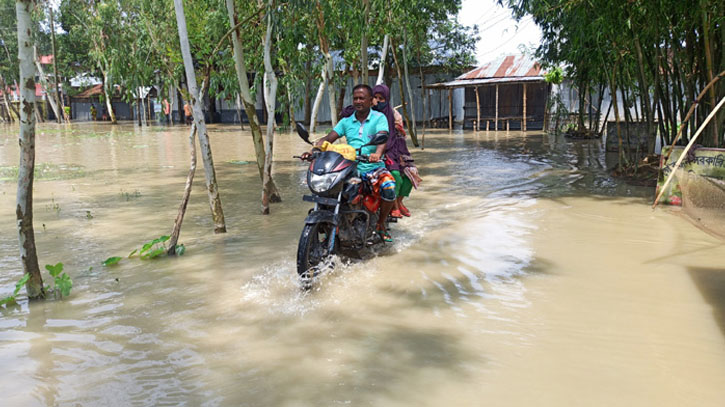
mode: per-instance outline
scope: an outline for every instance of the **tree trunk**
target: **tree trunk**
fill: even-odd
[[[142,122],[141,101],[141,89],[137,88],[136,109],[138,126],[140,127],[142,126]]]
[[[0,77],[0,89],[3,89],[3,99],[10,123],[14,121],[14,119],[11,112],[15,114],[15,117],[19,117],[19,113],[15,108],[9,101],[9,94],[6,92],[7,86],[1,74]]]
[[[20,162],[18,172],[17,202],[16,213],[20,253],[20,257],[23,267],[24,273],[31,275],[25,286],[29,299],[43,298],[45,293],[38,263],[33,224],[33,191],[35,148],[35,120],[33,114],[35,102],[35,71],[33,61],[33,50],[30,37],[32,26],[31,13],[33,5],[33,0],[16,0],[17,27],[18,37],[18,51],[20,82],[23,86],[18,90],[20,94],[20,132],[19,136],[20,152]]]
[[[45,74],[37,54],[37,48],[34,44],[33,49],[33,54],[38,73],[41,83],[41,85],[44,90],[46,94],[46,97],[51,106],[57,122],[60,123],[62,119],[62,115],[56,103],[56,98],[52,96],[55,94],[50,88]]]
[[[190,167],[186,182],[182,199],[174,224],[172,232],[170,236],[167,254],[170,255],[176,255],[176,247],[180,233],[183,220],[190,196],[197,163],[195,138],[196,132],[196,125],[192,124],[189,137],[190,149]]]
[[[183,82],[179,79],[178,86],[176,92],[178,107],[177,105],[177,109],[179,116],[179,120],[180,124],[184,125],[186,122],[185,118],[184,105],[184,101],[183,96],[181,91],[183,88]]]
[[[60,107],[61,115],[62,113],[62,120],[69,122],[69,119],[65,111],[65,107],[63,99],[60,88],[60,84],[57,65],[57,56],[56,41],[54,25],[53,8],[49,7],[49,14],[51,37],[51,42],[53,58],[54,81],[55,85],[55,89],[54,96],[56,100],[56,104]],[[58,122],[60,122],[61,118],[58,116]]]
[[[346,95],[346,85],[342,86],[338,95],[337,94],[336,107],[336,111],[338,112],[342,112],[343,108],[345,93]],[[346,76],[348,75],[342,74],[346,84],[347,79]],[[347,73],[347,69],[346,69],[342,72]]]
[[[610,82],[610,86],[612,98],[612,103],[614,108],[616,132],[618,140],[618,168],[620,171],[623,169],[624,159],[624,155],[622,137],[620,123],[620,119],[616,93],[617,91],[616,87],[615,74],[616,73],[612,72]],[[614,69],[616,71],[616,63]]]
[[[264,143],[258,118],[256,113],[255,102],[251,95],[244,57],[243,47],[239,35],[239,28],[232,33],[233,54],[234,58],[236,75],[240,86],[240,91],[243,105],[249,121],[260,179],[264,184],[264,174],[265,152]],[[234,27],[239,23],[233,0],[225,0],[231,26]],[[282,201],[273,179],[270,179],[270,198],[272,202]]]
[[[396,68],[398,76],[398,81],[401,99],[402,108],[403,112],[403,116],[406,122],[411,139],[415,147],[420,147],[412,125],[411,124],[411,120],[408,114],[404,89],[402,74],[395,49],[395,47],[391,42],[391,52],[396,65]]]
[[[149,121],[151,117],[152,111],[150,96],[150,92],[151,86],[148,93],[147,92],[147,96],[145,99],[145,105],[146,109],[145,116],[145,121],[146,127],[150,125]]]
[[[240,122],[240,130],[244,130],[242,114],[242,106],[241,95],[237,94],[235,107],[237,112],[238,118]]]
[[[325,55],[326,64],[328,72],[327,71],[328,85],[328,98],[330,106],[330,111],[331,125],[334,129],[337,123],[337,116],[336,95],[334,83],[334,78],[335,76],[332,55],[328,52],[326,52]]]
[[[425,87],[425,77],[422,68],[421,64],[419,64],[420,88],[421,86],[423,109],[423,133],[422,138],[424,139],[425,135],[425,131],[428,125],[429,114],[428,113],[428,91]],[[420,47],[417,47],[418,51],[419,61],[422,60],[420,53]],[[423,140],[421,145],[425,145]]]
[[[411,138],[417,141],[417,123],[415,109],[414,96],[410,85],[410,81],[408,68],[407,45],[407,34],[405,30],[403,32],[404,37],[403,48],[403,63],[405,83],[407,88],[410,111],[411,121],[412,126],[411,131]],[[415,143],[417,147],[417,142]]]
[[[306,76],[305,84],[304,105],[304,123],[309,126],[311,122],[311,118],[312,108],[311,103],[312,81],[312,77],[310,74],[311,64],[311,60],[307,59],[305,68]]]
[[[142,85],[139,89],[140,112],[139,121],[139,126],[142,126],[144,122],[148,124],[147,112],[146,107],[146,99],[144,93],[144,88]]]
[[[295,128],[294,124],[295,122],[295,111],[293,102],[293,98],[289,82],[286,82],[285,87],[286,87],[287,103],[288,112],[289,118],[289,129],[290,133],[293,133]]]
[[[193,108],[194,123],[196,124],[205,172],[206,184],[214,227],[214,233],[225,233],[226,229],[221,200],[219,194],[212,154],[201,104],[200,95],[197,89],[196,77],[195,73],[189,44],[182,0],[174,0],[177,24],[179,33],[181,50],[185,69],[190,98]]]
[[[262,204],[262,214],[270,214],[269,204],[272,198],[272,169],[273,153],[275,116],[276,94],[278,83],[276,76],[271,63],[272,22],[273,0],[269,0],[269,7],[267,13],[267,26],[264,44],[264,93],[268,119],[267,118],[266,141],[266,153],[264,165]]]
[[[389,45],[389,35],[385,34],[383,43],[382,52],[379,64],[378,71],[378,76],[376,81],[376,85],[383,83],[384,79],[384,75],[386,63],[386,57]]]
[[[109,80],[108,75],[106,69],[102,70],[103,80],[103,86],[102,86],[104,93],[107,110],[111,119],[111,124],[117,124],[116,116],[112,108],[111,100],[112,92],[109,95],[108,87],[113,85],[109,84]]]
[[[364,7],[363,20],[361,42],[360,64],[361,80],[363,84],[369,85],[369,81],[368,54],[368,43],[367,28],[369,23],[370,5],[370,0],[363,0]]]
[[[317,123],[317,117],[319,112],[319,108],[322,100],[325,88],[327,84],[327,69],[323,66],[322,73],[322,78],[313,104],[310,122],[310,128],[309,130],[311,134],[315,132]]]
[[[709,18],[705,5],[710,3],[702,0],[700,2],[702,18],[702,29],[706,67],[706,75],[708,83],[712,81],[714,76],[713,69],[713,60],[710,43],[710,27]],[[718,120],[715,120],[711,126],[712,132],[711,147],[718,147],[719,143],[719,129]],[[709,92],[711,107],[711,109],[715,107],[716,101],[715,91],[716,87],[712,87]]]
[[[640,92],[642,96],[642,102],[645,108],[644,113],[647,121],[648,153],[653,153],[655,148],[655,131],[652,111],[650,110],[649,87],[646,80],[643,56],[639,39],[635,32],[634,37],[634,43],[637,56],[639,72],[639,81]]]

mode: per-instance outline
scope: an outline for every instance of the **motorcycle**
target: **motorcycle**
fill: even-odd
[[[297,272],[307,289],[315,277],[328,266],[332,256],[338,254],[359,256],[362,250],[385,242],[374,232],[378,220],[381,197],[375,190],[370,177],[359,177],[357,173],[357,162],[369,162],[369,156],[361,154],[361,149],[367,146],[384,144],[388,137],[387,133],[378,133],[365,145],[356,150],[356,161],[345,159],[342,154],[334,151],[315,151],[309,156],[293,156],[310,162],[306,179],[312,195],[303,195],[303,200],[315,204],[307,216],[299,241],[297,255]],[[301,123],[296,123],[297,134],[308,144],[313,144],[309,139],[309,134]],[[386,224],[397,220],[388,217]]]

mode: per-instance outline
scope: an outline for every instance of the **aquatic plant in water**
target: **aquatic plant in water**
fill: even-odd
[[[134,250],[128,255],[129,259],[137,253],[142,260],[153,259],[168,251],[164,243],[171,238],[167,235],[163,235],[146,243],[139,249]],[[185,252],[185,247],[182,243],[175,246],[175,253],[182,256]]]
[[[16,287],[12,295],[7,296],[4,298],[0,299],[0,306],[9,306],[17,304],[16,299],[18,294],[21,289],[30,278],[30,274],[26,273],[16,284]]]
[[[47,269],[54,281],[54,285],[52,289],[48,285],[45,289],[47,293],[52,293],[57,298],[67,297],[71,293],[73,282],[69,275],[63,271],[63,263],[60,262],[54,265],[45,265],[46,271]],[[16,284],[13,294],[0,299],[0,306],[4,306],[8,307],[13,305],[17,305],[17,297],[20,291],[30,278],[30,274],[26,273]]]
[[[115,256],[117,257],[110,257],[105,260],[101,263],[102,265],[107,267],[117,265],[120,261],[123,258]]]
[[[58,262],[56,265],[45,265],[46,270],[48,270],[51,276],[54,280],[54,286],[52,292],[55,296],[61,298],[70,294],[72,287],[72,281],[68,274],[63,271],[63,263]],[[50,292],[49,287],[45,289]]]

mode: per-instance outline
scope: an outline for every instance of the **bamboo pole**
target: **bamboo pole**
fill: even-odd
[[[652,206],[654,210],[658,204],[658,203],[667,187],[674,176],[676,171],[683,160],[687,155],[688,150],[692,147],[697,138],[704,129],[711,119],[715,116],[717,112],[724,103],[725,105],[725,97],[720,100],[718,104],[708,116],[698,129],[697,131],[683,151],[680,156],[672,170],[669,176],[663,185]]]
[[[498,126],[499,106],[499,86],[500,85],[496,84],[495,89],[495,125],[494,130],[498,132]]]
[[[526,88],[526,83],[523,83],[523,113],[522,126],[522,131],[527,131],[526,124],[527,103]]]
[[[480,105],[479,92],[479,88],[477,85],[475,88],[476,101],[477,111],[477,115],[476,126],[475,130],[478,131],[480,127]]]

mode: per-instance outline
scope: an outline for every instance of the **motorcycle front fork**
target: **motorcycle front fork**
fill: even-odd
[[[328,253],[332,254],[334,249],[335,241],[337,234],[339,225],[333,225],[336,226],[332,230],[328,251]],[[341,204],[342,191],[339,191],[337,199],[338,203],[335,207],[334,214],[334,218],[332,219],[337,219],[339,212]],[[319,210],[319,205],[316,201],[314,209],[315,211]]]

